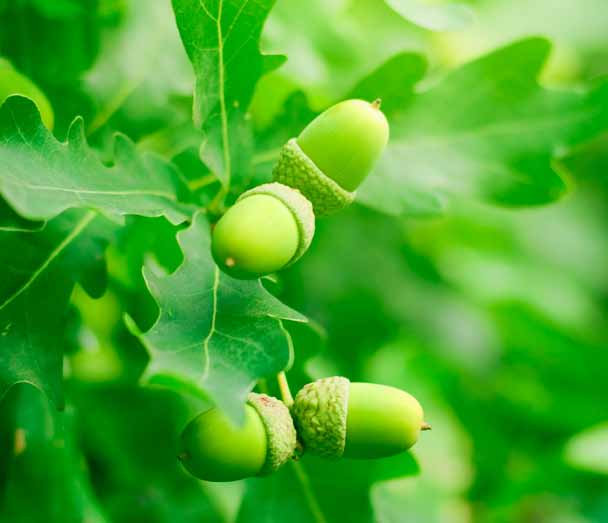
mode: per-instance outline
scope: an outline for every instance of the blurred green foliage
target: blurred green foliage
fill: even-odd
[[[197,2],[174,0],[183,43],[168,0],[0,0],[0,55],[46,94],[57,117],[53,136],[43,126],[32,103],[20,98],[9,99],[0,113],[0,264],[4,271],[0,295],[0,523],[362,522],[401,523],[600,523],[608,521],[608,233],[608,94],[603,76],[608,73],[608,4],[603,0],[473,0],[462,3],[386,0],[336,0],[225,2],[230,16],[245,10],[225,51],[237,56],[230,72],[242,80],[228,89],[231,151],[218,131],[218,71],[195,44],[219,45],[212,17],[205,18]],[[224,287],[222,327],[255,345],[255,360],[216,333],[212,347],[222,358],[214,382],[203,387],[201,349],[208,327],[209,274],[208,234],[200,213],[191,225],[180,221],[202,207],[214,218],[217,191],[229,190],[228,202],[244,187],[268,179],[278,147],[327,105],[347,96],[375,97],[379,91],[394,132],[388,153],[350,210],[318,222],[312,249],[298,264],[261,286]],[[402,387],[419,398],[433,427],[408,456],[377,462],[329,464],[306,456],[270,478],[216,486],[190,478],[179,466],[174,454],[181,428],[212,399],[238,416],[238,404],[256,380],[276,393],[271,375],[287,364],[293,392],[312,379],[335,374]],[[72,191],[66,199],[56,200],[57,186]],[[261,55],[254,36],[261,31]],[[196,350],[179,351],[192,341]]]

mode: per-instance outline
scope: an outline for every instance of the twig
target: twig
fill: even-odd
[[[290,410],[294,402],[293,396],[292,396],[286,376],[284,371],[281,371],[277,376],[277,380],[280,391],[281,398],[285,405],[286,405]]]

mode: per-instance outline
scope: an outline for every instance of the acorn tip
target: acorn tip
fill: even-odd
[[[424,431],[432,430],[432,428],[430,424],[426,422],[423,422],[421,426],[421,430]]]
[[[224,261],[226,267],[231,268],[235,266],[236,264],[235,258],[229,257],[227,259],[226,257],[225,263]]]
[[[380,110],[382,103],[382,99],[380,98],[378,98],[374,100],[371,105],[376,109]]]

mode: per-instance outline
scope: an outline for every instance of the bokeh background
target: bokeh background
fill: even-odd
[[[398,386],[418,396],[434,429],[413,450],[420,474],[373,485],[370,497],[381,523],[599,523],[608,521],[608,208],[607,140],[598,140],[592,160],[578,159],[568,195],[548,206],[506,209],[470,200],[452,200],[442,217],[394,219],[359,205],[320,223],[310,254],[268,286],[286,303],[310,317],[313,327],[290,326],[297,360],[290,376],[294,390],[312,378],[336,374]],[[10,428],[16,419],[33,434],[40,433],[40,444],[14,463],[9,456],[21,437],[12,433],[0,457],[3,523],[64,521],[65,514],[77,510],[87,522],[235,522],[244,485],[211,485],[189,479],[176,465],[171,444],[196,406],[160,388],[139,388],[138,381],[148,357],[124,324],[126,312],[144,329],[153,323],[158,309],[142,283],[141,262],[148,257],[171,272],[182,261],[172,227],[160,220],[131,219],[119,242],[108,249],[109,289],[96,301],[79,288],[73,294],[65,375],[69,399],[65,427],[37,391],[19,385],[3,401],[3,425]],[[343,97],[364,76],[398,52],[421,52],[430,65],[423,85],[432,85],[451,69],[526,35],[549,37],[554,49],[539,81],[549,89],[579,89],[608,73],[608,3],[604,0],[470,0],[473,16],[459,29],[429,30],[407,20],[381,0],[278,0],[263,33],[263,51],[287,54],[287,63],[261,80],[250,113],[261,136],[294,91],[302,91],[315,111]],[[90,142],[108,156],[114,131],[125,132],[144,150],[153,150],[173,159],[187,174],[200,172],[196,141],[190,142],[193,74],[179,39],[169,0],[0,0],[0,54],[37,83],[50,99],[56,114],[55,134],[61,139],[75,114],[84,115]],[[79,452],[57,452],[66,446]]]

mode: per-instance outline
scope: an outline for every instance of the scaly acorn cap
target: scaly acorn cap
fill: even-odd
[[[297,224],[299,235],[298,247],[294,255],[285,267],[287,267],[294,263],[306,252],[310,245],[314,236],[315,230],[315,216],[311,202],[298,190],[281,183],[274,182],[261,185],[253,188],[245,192],[238,198],[237,202],[242,200],[250,196],[260,194],[272,196],[278,199],[290,210]]]
[[[279,159],[273,171],[273,180],[291,187],[297,187],[313,205],[315,216],[322,216],[334,213],[350,205],[356,197],[356,191],[350,192],[344,189],[336,182],[321,171],[315,164],[302,150],[298,144],[296,138],[292,138],[282,147]]]
[[[331,459],[338,459],[343,456],[346,440],[348,400],[350,380],[343,377],[331,377],[318,380],[305,386],[297,393],[292,410],[299,436],[304,446],[304,450]]]
[[[296,396],[292,411],[300,439],[304,450],[327,458],[376,459],[403,453],[417,442],[421,430],[429,430],[430,426],[424,422],[424,412],[418,401],[410,394],[398,388],[372,383],[352,383],[345,377],[333,377],[316,381],[305,386]]]
[[[389,123],[380,108],[381,99],[370,102],[359,99],[350,99],[338,103],[330,107],[315,118],[304,128],[298,137],[289,141],[282,149],[278,163],[273,172],[275,180],[298,189],[312,202],[315,212],[318,216],[333,213],[350,204],[355,199],[355,192],[372,170],[387,144],[389,136]]]
[[[253,407],[259,415],[265,427],[267,436],[267,451],[266,460],[261,470],[257,475],[262,476],[270,474],[278,469],[290,459],[294,455],[297,441],[296,432],[292,418],[288,409],[283,402],[273,397],[264,394],[250,393],[248,397],[247,403]]]

